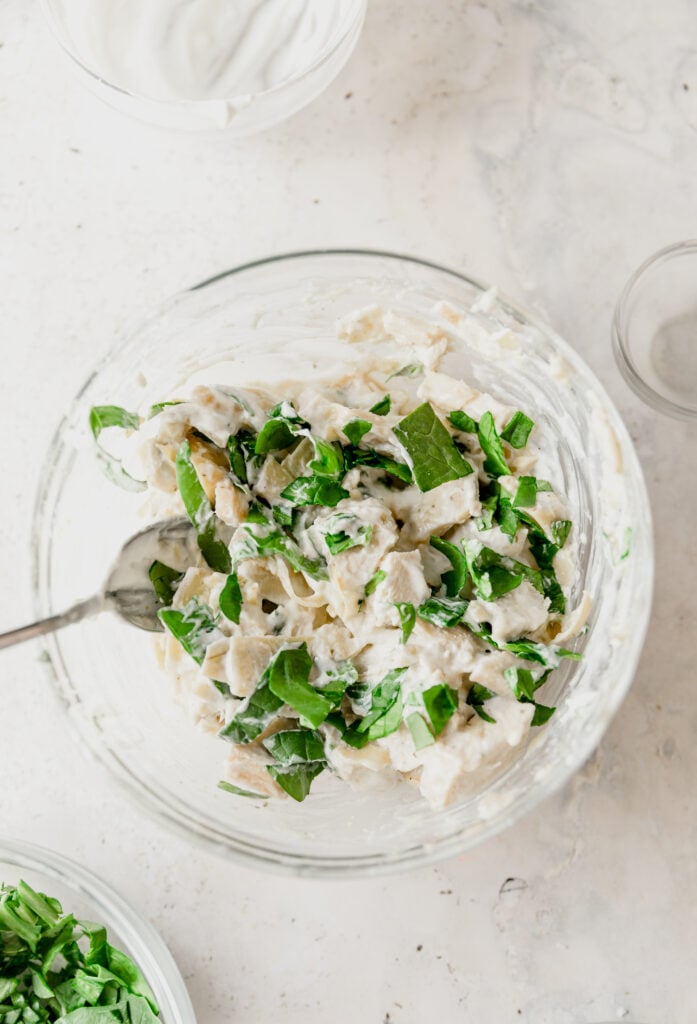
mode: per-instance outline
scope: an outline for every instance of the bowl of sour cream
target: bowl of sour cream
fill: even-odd
[[[231,136],[243,136],[259,132],[299,111],[329,85],[348,59],[358,39],[365,15],[366,0],[170,0],[142,3],[135,0],[42,0],[42,6],[55,36],[86,85],[109,105],[140,119],[167,128],[188,131],[224,131]]]

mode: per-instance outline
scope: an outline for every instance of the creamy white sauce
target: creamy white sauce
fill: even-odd
[[[146,0],[65,0],[57,6],[73,46],[83,63],[110,83],[128,92],[159,100],[192,100],[225,101],[235,98],[237,108],[258,94],[283,84],[310,67],[336,36],[353,4],[352,0]]]

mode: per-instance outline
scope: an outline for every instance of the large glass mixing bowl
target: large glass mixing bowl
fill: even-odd
[[[110,560],[125,539],[143,525],[139,496],[117,489],[101,474],[87,428],[89,407],[111,403],[139,409],[172,393],[192,374],[205,381],[208,367],[216,366],[216,378],[240,384],[338,373],[355,361],[354,345],[333,339],[335,319],[374,302],[430,319],[438,299],[466,308],[479,304],[477,344],[460,341],[447,356],[442,368],[527,411],[541,428],[561,467],[557,484],[568,499],[579,540],[580,573],[573,586],[572,603],[586,590],[594,597],[589,630],[582,641],[583,661],[564,663],[548,686],[559,711],[517,754],[478,777],[467,798],[443,812],[431,811],[415,791],[404,785],[356,791],[326,772],[303,805],[289,800],[261,804],[228,795],[216,788],[225,754],[221,740],[199,732],[172,697],[172,684],[158,669],[151,637],[106,614],[46,640],[53,680],[85,745],[149,811],[233,857],[295,873],[316,875],[377,873],[433,861],[459,852],[506,827],[565,782],[593,751],[632,681],[648,620],[652,587],[652,544],[649,507],[639,463],[624,425],[601,385],[573,349],[538,319],[507,300],[485,295],[482,285],[455,272],[415,259],[375,252],[333,251],[291,254],[246,265],[212,279],[161,305],[140,328],[114,346],[77,395],[51,443],[42,478],[34,525],[36,612],[45,616],[98,589]]]

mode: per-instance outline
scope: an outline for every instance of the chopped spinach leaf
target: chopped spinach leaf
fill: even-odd
[[[296,648],[284,649],[279,652],[269,666],[269,687],[272,693],[300,714],[301,720],[316,728],[324,721],[334,706],[331,701],[309,683],[309,677],[313,664],[305,641]]]
[[[439,683],[429,688],[422,694],[423,702],[432,725],[436,736],[440,735],[447,723],[458,708],[458,695],[456,690],[444,683]]]
[[[530,703],[534,705],[535,709],[531,723],[532,727],[544,725],[552,716],[557,708],[538,704],[535,700],[535,693],[545,682],[551,670],[550,668],[537,679],[530,670],[511,668],[504,670],[504,676],[511,687],[513,693],[517,700],[523,703]]]
[[[458,625],[461,621],[467,609],[469,601],[444,597],[431,597],[421,604],[417,610],[418,617],[438,627],[448,628]]]
[[[284,702],[270,690],[268,681],[269,677],[269,669],[267,668],[255,690],[249,697],[244,705],[217,735],[238,744],[245,744],[253,741],[264,731],[277,715]]]
[[[535,477],[529,476],[521,476],[518,480],[517,490],[514,498],[512,504],[514,508],[531,507],[535,505],[537,494],[537,482]]]
[[[313,560],[302,554],[296,542],[290,537],[278,530],[273,531],[265,535],[258,535],[246,529],[244,539],[235,554],[236,564],[243,559],[253,557],[268,557],[276,554],[283,556],[296,571],[301,571],[316,579],[327,579],[327,574],[323,562],[319,560]]]
[[[384,397],[372,406],[369,411],[376,415],[383,416],[389,413],[391,408],[391,396],[387,393]]]
[[[232,794],[250,798],[261,799],[269,799],[268,795],[264,794],[261,794],[238,787],[231,783],[225,780],[221,780],[218,784],[218,788],[224,791]]]
[[[273,451],[284,450],[290,447],[295,441],[297,437],[297,429],[294,424],[290,424],[284,417],[275,417],[267,420],[256,438],[254,450],[256,455],[265,455]]]
[[[370,692],[371,705],[368,713],[358,724],[357,733],[366,735],[370,741],[390,735],[398,729],[402,719],[403,704],[401,696],[401,679],[406,671],[406,667],[391,670]]]
[[[334,507],[343,499],[349,497],[349,492],[342,487],[339,483],[325,477],[311,476],[297,478],[281,492],[281,497],[296,506],[322,505],[328,507]]]
[[[219,606],[221,611],[226,618],[235,624],[239,624],[243,598],[237,574],[233,572],[228,577],[220,595],[219,602]]]
[[[360,419],[354,419],[346,424],[343,429],[344,434],[352,444],[357,447],[364,436],[371,430],[371,426],[370,422]]]
[[[519,521],[521,517],[513,508],[511,500],[509,496],[501,492],[498,501],[498,519],[501,532],[508,536],[512,543],[516,537]]]
[[[524,564],[506,556],[501,555],[475,540],[470,540],[463,543],[469,572],[475,586],[477,597],[485,601],[492,601],[517,588],[524,579],[531,583],[540,593],[544,593],[544,586],[541,573]]]
[[[156,559],[150,566],[148,571],[149,577],[158,600],[167,607],[171,605],[173,597],[179,583],[183,577],[184,573],[169,566]]]
[[[435,536],[431,536],[430,545],[446,557],[450,561],[452,568],[441,575],[441,580],[446,589],[446,596],[451,597],[458,597],[463,589],[467,580],[467,566],[466,559],[461,549],[450,542]]]
[[[402,636],[402,645],[407,643],[415,626],[416,612],[414,605],[408,602],[402,602],[394,604],[399,614]]]
[[[275,522],[283,526],[292,526],[294,521],[294,509],[279,505],[272,506],[272,515]]]
[[[336,555],[351,548],[368,544],[372,538],[373,528],[372,524],[363,524],[352,535],[343,530],[332,533],[325,533],[324,539],[331,554]]]
[[[267,510],[260,502],[254,500],[250,503],[246,518],[246,522],[262,525],[267,525],[270,521]]]
[[[556,520],[551,523],[551,534],[555,545],[560,549],[565,545],[572,527],[572,522],[569,520]]]
[[[365,586],[364,592],[366,596],[370,596],[376,590],[377,586],[385,580],[387,575],[384,570],[378,569]]]
[[[582,654],[552,644],[548,645],[525,639],[506,642],[504,648],[522,659],[535,662],[552,669],[558,667],[561,659],[582,660]]]
[[[312,782],[324,770],[326,763],[314,761],[283,766],[268,765],[267,770],[281,788],[296,801],[301,802],[308,796]]]
[[[467,704],[473,708],[477,715],[485,721],[492,724],[496,724],[496,720],[484,710],[484,704],[489,700],[498,696],[488,688],[478,683],[473,683],[469,691],[467,698]]]
[[[197,597],[193,597],[183,610],[171,608],[162,609],[158,613],[158,617],[162,623],[197,664],[201,665],[205,657],[206,648],[212,639],[212,635],[217,629],[214,615],[211,608]]]
[[[531,723],[531,727],[538,727],[544,725],[552,717],[556,710],[556,707],[546,706],[535,702],[535,711]]]
[[[473,472],[473,468],[464,458],[455,445],[452,437],[440,420],[429,403],[425,402],[401,420],[394,428],[394,434],[408,453],[412,462],[414,479],[419,489],[424,493],[446,482],[465,477]]]
[[[387,381],[395,377],[403,377],[412,379],[424,374],[424,365],[420,362],[413,362],[415,363],[407,364],[388,376]]]
[[[536,503],[538,492],[547,492],[552,491],[551,484],[547,481],[530,476],[521,476],[518,480],[518,484],[515,496],[512,503],[514,508],[533,507]]]
[[[476,519],[476,526],[479,531],[486,531],[492,529],[496,512],[498,508],[499,500],[498,494],[493,494],[488,497],[482,499],[481,503],[482,511],[481,516]]]
[[[339,706],[348,687],[357,683],[358,675],[357,669],[349,659],[336,663],[333,668],[326,670],[325,674],[328,681],[322,686],[318,688],[322,695],[330,701],[335,708]]]
[[[426,747],[435,743],[435,738],[426,721],[419,712],[414,712],[406,717],[406,723],[410,732],[414,746],[416,752]]]
[[[121,407],[112,405],[92,407],[89,414],[89,424],[94,440],[97,442],[103,430],[112,427],[135,430],[139,425],[139,418],[137,414],[132,413]]]
[[[235,481],[240,486],[245,487],[248,483],[248,476],[243,443],[245,439],[241,434],[228,436],[227,448],[232,474]],[[255,442],[252,434],[246,436],[246,441]]]
[[[311,761],[326,761],[322,738],[316,731],[305,729],[289,729],[277,732],[263,740],[263,745],[279,764],[286,765],[304,763]]]
[[[148,417],[150,419],[162,412],[164,408],[176,406],[183,404],[179,399],[174,401],[164,401],[151,405],[149,410]]]
[[[345,462],[342,447],[338,442],[331,443],[317,437],[310,435],[315,451],[314,458],[309,464],[309,468],[316,476],[329,478],[331,480],[340,480],[345,473]]]
[[[448,419],[452,426],[457,430],[466,433],[476,434],[478,429],[478,425],[476,421],[463,411],[455,410],[448,414]]]
[[[230,555],[226,544],[218,535],[217,519],[209,502],[192,461],[190,443],[185,440],[181,444],[177,452],[175,464],[177,483],[187,515],[192,523],[196,527],[198,544],[207,563],[213,570],[229,574],[231,566]]]
[[[514,414],[502,432],[501,437],[510,444],[512,448],[519,449],[524,448],[527,443],[530,433],[534,426],[534,422],[526,415],[522,411],[518,410]]]
[[[360,734],[357,728],[361,720],[359,719],[349,726],[346,722],[341,714],[337,712],[332,712],[325,721],[325,725],[330,725],[338,730],[343,741],[348,745],[355,749],[361,749],[366,746],[369,741],[369,737],[366,733]]]
[[[104,449],[99,440],[102,431],[110,427],[119,427],[123,429],[137,429],[139,425],[139,417],[118,406],[95,406],[90,409],[89,420],[89,426],[96,444],[98,457],[106,476],[114,483],[127,490],[134,491],[143,491],[146,487],[146,483],[135,479],[123,469],[120,460]]]
[[[481,447],[486,457],[483,470],[493,477],[510,474],[510,470],[506,460],[500,438],[497,431],[492,413],[488,411],[483,414],[479,422],[477,432]]]
[[[534,694],[536,687],[535,682],[535,678],[530,670],[510,667],[504,670],[504,677],[509,684],[514,695],[518,701],[524,698],[528,701],[534,702]]]
[[[374,450],[354,447],[348,447],[344,450],[347,470],[356,466],[363,466],[381,469],[405,483],[410,483],[412,479],[411,469],[404,463],[400,462]]]

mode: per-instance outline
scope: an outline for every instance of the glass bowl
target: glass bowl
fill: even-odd
[[[225,0],[197,0],[193,3],[174,3],[170,0],[118,0],[40,0],[57,42],[72,60],[84,83],[100,98],[116,109],[161,127],[187,131],[224,131],[236,138],[261,131],[296,113],[322,92],[343,68],[359,38],[368,0]]]
[[[119,896],[92,873],[69,859],[36,845],[0,836],[0,881],[14,886],[22,879],[35,889],[58,899],[66,913],[73,913],[77,918],[103,924],[107,927],[109,941],[129,955],[139,967],[151,988],[159,1007],[162,1024],[197,1024],[186,987],[174,960],[159,934]]]
[[[659,411],[675,418],[693,420],[697,418],[697,239],[671,245],[659,251],[646,260],[629,279],[617,303],[613,323],[613,344],[616,361],[626,381],[644,402]]]
[[[480,330],[478,345],[457,342],[442,368],[529,412],[558,453],[564,491],[578,527],[580,569],[571,598],[576,603],[584,587],[595,597],[582,662],[564,662],[551,696],[559,711],[517,755],[482,778],[462,804],[433,812],[408,785],[355,791],[325,772],[306,802],[272,801],[264,806],[217,790],[224,755],[219,739],[199,732],[171,697],[171,684],[157,666],[151,637],[106,614],[67,630],[46,641],[53,680],[85,744],[149,811],[235,858],[303,875],[369,874],[430,862],[459,852],[504,828],[564,783],[593,751],[632,680],[650,612],[653,558],[649,506],[637,457],[622,421],[596,378],[573,350],[532,314],[487,292],[474,280],[421,260],[379,252],[329,251],[290,254],[248,264],[205,282],[163,304],[130,336],[119,341],[88,379],[67,411],[49,450],[38,497],[34,527],[36,612],[45,616],[98,589],[109,562],[126,538],[141,526],[138,497],[114,487],[101,473],[87,431],[88,411],[92,404],[118,403],[128,408],[146,408],[191,378],[203,381],[214,365],[217,379],[242,383],[337,375],[355,362],[354,345],[332,339],[335,318],[377,302],[408,314],[433,318],[433,304],[442,299],[466,309],[477,303],[489,311],[474,314]]]

